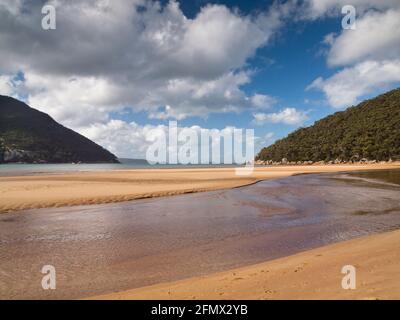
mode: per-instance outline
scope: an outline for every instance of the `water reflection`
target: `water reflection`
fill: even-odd
[[[114,204],[86,206],[67,208],[34,210],[0,215],[0,298],[77,298],[136,287],[229,269],[283,256],[322,245],[363,235],[400,228],[400,187],[393,185],[393,178],[398,172],[377,175],[353,174],[337,174],[303,175],[272,181],[266,181],[251,186],[230,190],[187,195]],[[55,265],[57,272],[57,290],[50,292],[41,290],[41,267],[46,264]],[[368,179],[380,179],[383,175],[386,181]]]

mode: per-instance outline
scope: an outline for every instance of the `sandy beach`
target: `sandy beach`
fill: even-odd
[[[232,188],[251,184],[263,180],[285,177],[296,174],[387,169],[400,168],[400,162],[391,164],[351,165],[297,166],[257,167],[250,176],[236,176],[234,168],[178,169],[147,169],[120,171],[70,173],[60,174],[43,174],[31,176],[14,176],[0,177],[0,213],[29,209],[48,208],[80,205],[112,203],[147,198],[160,197],[181,194]]]
[[[400,299],[400,230],[387,233],[360,238],[327,246],[268,262],[203,277],[197,277],[180,281],[155,285],[123,292],[99,296],[91,299],[159,299],[163,300],[186,299],[375,299]],[[356,290],[344,290],[341,286],[343,275],[340,270],[346,265],[353,265],[356,269]]]
[[[332,175],[294,175],[310,173],[330,173],[392,169],[400,169],[400,163],[391,164],[257,167],[251,176],[236,176],[233,168],[193,169],[168,169],[48,174],[0,177],[1,242],[8,244],[2,255],[2,272],[8,277],[0,289],[0,296],[10,298],[167,299],[400,299],[400,231],[390,231],[399,228],[398,186],[352,177],[347,174]],[[57,266],[60,289],[53,293],[43,292],[37,285],[40,281],[40,267],[43,261]],[[341,268],[352,264],[357,270],[357,290],[343,290]],[[185,196],[167,197],[185,193],[193,193]],[[252,185],[241,189],[234,188],[246,185]],[[17,265],[18,273],[12,272]]]

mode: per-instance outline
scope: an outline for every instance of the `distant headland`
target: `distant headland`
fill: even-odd
[[[0,96],[0,163],[119,163],[117,157],[102,147],[85,137],[72,130],[65,127],[58,123],[46,114],[30,107],[26,104],[13,98],[6,96]]]

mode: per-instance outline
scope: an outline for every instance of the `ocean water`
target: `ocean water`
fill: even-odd
[[[213,167],[237,167],[237,165],[178,165],[151,165],[145,160],[135,159],[120,159],[121,163],[117,164],[108,163],[90,164],[74,164],[70,163],[62,164],[0,164],[0,176],[26,175],[45,174],[49,173],[52,174],[70,172],[93,171],[123,170],[134,169],[157,169],[180,168],[190,168]]]
[[[379,181],[385,181],[389,183],[400,185],[400,170],[377,170],[375,171],[371,171],[359,172],[351,174],[351,176],[370,180]]]

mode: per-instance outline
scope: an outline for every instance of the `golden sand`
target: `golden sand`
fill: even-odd
[[[135,170],[99,172],[88,172],[30,176],[0,177],[0,213],[29,209],[119,202],[137,199],[167,196],[188,193],[216,190],[242,186],[268,179],[284,177],[296,174],[381,169],[400,168],[399,162],[392,164],[350,165],[294,166],[257,167],[250,176],[236,176],[234,168],[167,169]]]
[[[164,283],[117,293],[99,296],[91,299],[158,299],[163,300],[172,299],[400,299],[400,231],[386,233],[359,238],[300,253],[295,255],[235,270],[228,271],[202,277],[197,277],[170,283]],[[356,290],[344,290],[341,285],[344,275],[341,271],[344,265],[353,265],[356,269]]]

